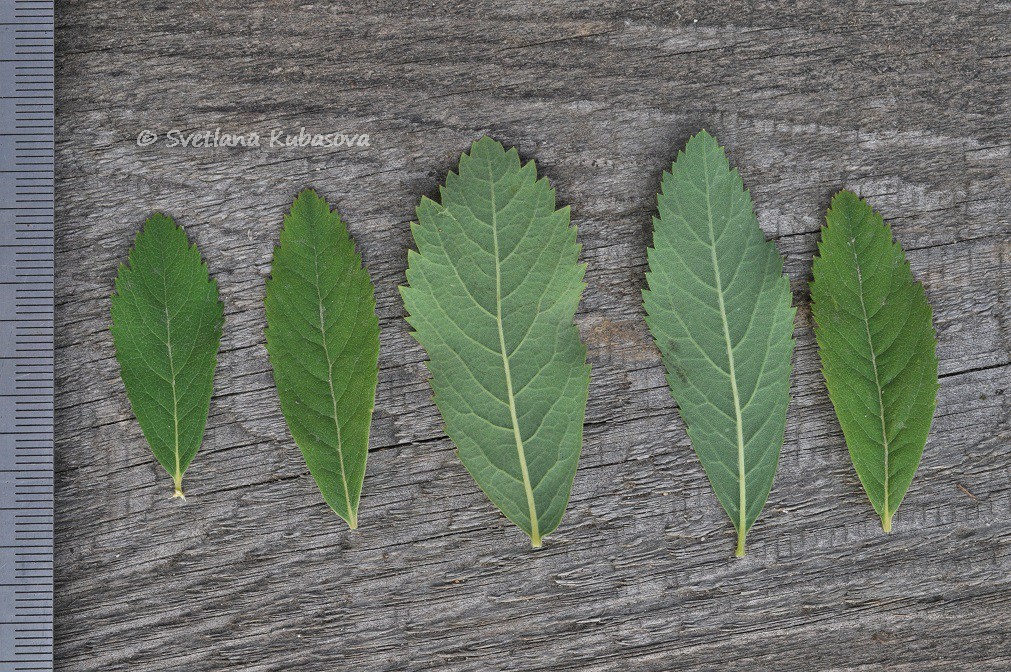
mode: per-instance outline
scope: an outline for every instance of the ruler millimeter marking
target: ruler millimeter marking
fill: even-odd
[[[0,672],[53,670],[53,464],[54,146],[54,51],[53,0],[0,0]]]

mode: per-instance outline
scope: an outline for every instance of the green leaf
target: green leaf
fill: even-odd
[[[878,213],[851,191],[841,191],[832,201],[813,265],[812,310],[824,377],[856,471],[886,532],[915,474],[931,426],[939,386],[936,337],[932,324],[932,312],[921,284],[915,281],[900,244],[893,241],[891,231]]]
[[[572,321],[582,293],[585,265],[577,263],[576,229],[569,224],[569,208],[555,210],[555,194],[545,179],[538,179],[533,161],[521,166],[517,152],[485,136],[461,157],[458,175],[450,172],[440,194],[441,205],[423,197],[412,230],[418,251],[408,253],[407,286],[400,287],[415,337],[428,353],[435,400],[464,465],[494,504],[529,536],[534,547],[559,524],[567,505],[580,451],[589,380],[586,350]]]
[[[217,282],[211,279],[195,245],[190,245],[185,233],[167,216],[155,213],[146,222],[129,254],[127,265],[120,265],[111,302],[112,334],[122,377],[132,409],[157,460],[173,477],[176,497],[183,497],[182,476],[201,445],[206,424],[223,321],[223,308],[218,296]]]
[[[357,513],[364,477],[370,429],[378,378],[379,331],[373,285],[343,221],[316,192],[308,189],[299,194],[285,218],[279,246],[274,250],[272,274],[266,285],[267,348],[283,413],[293,437],[328,505],[354,529],[357,525]]]
[[[643,291],[646,320],[666,365],[670,387],[688,428],[688,435],[718,498],[738,532],[737,556],[744,555],[745,535],[760,514],[772,486],[785,431],[785,420],[789,397],[794,311],[788,279],[782,275],[782,261],[772,242],[767,241],[752,210],[751,200],[736,169],[731,171],[725,152],[704,130],[689,140],[668,173],[664,173],[658,198],[659,218],[654,219],[654,247],[648,250],[647,290]]]

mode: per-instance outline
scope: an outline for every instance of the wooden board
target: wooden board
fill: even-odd
[[[135,0],[66,1],[57,10],[57,463],[56,652],[58,669],[201,672],[311,670],[869,670],[1011,670],[1011,424],[1011,280],[1011,8],[1005,3],[963,1],[895,3],[808,1],[793,3],[430,2],[301,3],[285,0],[146,3]],[[409,335],[399,295],[414,208],[477,137],[487,133],[536,160],[578,225],[589,282],[577,319],[593,368],[584,450],[569,511],[539,552],[486,501],[455,456],[432,401],[421,350]],[[734,534],[692,451],[643,321],[640,296],[659,176],[688,136],[704,126],[726,144],[753,195],[760,223],[785,256],[798,308],[792,409],[777,482],[742,561],[733,558]],[[817,234],[831,195],[842,187],[859,191],[889,219],[934,307],[942,378],[937,414],[920,469],[889,535],[883,534],[853,471],[818,370],[806,287]],[[359,530],[351,533],[324,505],[282,420],[264,348],[264,283],[283,212],[303,186],[314,186],[340,209],[363,252],[377,289],[382,332],[381,375]],[[220,284],[227,319],[206,440],[187,474],[187,502],[171,501],[171,481],[151,457],[124,395],[107,326],[113,278],[145,216],[166,210],[188,229]],[[368,133],[370,148],[168,147],[167,132],[294,133]],[[160,134],[155,145],[137,146],[144,128]]]

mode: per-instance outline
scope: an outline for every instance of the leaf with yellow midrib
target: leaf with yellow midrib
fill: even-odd
[[[414,336],[427,351],[435,400],[463,464],[495,505],[540,547],[542,538],[557,527],[566,508],[579,457],[589,380],[586,351],[573,320],[584,285],[575,228],[570,226],[568,208],[556,209],[554,194],[546,179],[538,179],[533,161],[522,166],[515,148],[507,151],[498,142],[484,137],[462,156],[458,173],[449,172],[438,202],[423,198],[412,230],[417,249],[408,253],[407,285],[401,288]]]

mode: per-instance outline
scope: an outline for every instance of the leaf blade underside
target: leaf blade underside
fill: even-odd
[[[185,233],[170,217],[156,212],[146,221],[129,253],[127,264],[120,265],[111,302],[112,333],[121,375],[132,409],[157,460],[174,479],[174,497],[183,497],[182,482],[183,474],[199,449],[206,425],[223,322],[223,305],[219,299],[216,280],[212,279],[195,245],[190,244]]]
[[[287,424],[325,501],[352,529],[356,528],[378,377],[379,331],[373,285],[344,223],[323,198],[310,189],[299,193],[284,221],[279,245],[275,248],[270,279],[266,283],[267,348],[280,403]]]
[[[462,155],[458,172],[450,172],[440,192],[441,203],[423,198],[412,231],[417,249],[408,251],[407,285],[400,288],[414,336],[427,352],[435,401],[464,465],[494,504],[530,537],[533,547],[558,526],[568,501],[580,451],[589,380],[586,350],[572,321],[584,286],[575,227],[570,226],[568,207],[556,211],[554,192],[544,178],[538,179],[533,161],[521,166],[517,152],[486,137],[472,144],[470,153]]]
[[[937,374],[936,335],[932,323],[932,311],[921,283],[915,281],[900,244],[893,239],[890,228],[868,203],[845,189],[833,198],[813,264],[811,288],[812,309],[823,374],[857,474],[886,532],[890,531],[892,519],[915,475],[931,426],[939,386]]]
[[[771,489],[784,436],[793,346],[793,309],[788,279],[782,273],[782,260],[771,241],[767,241],[754,214],[750,198],[736,169],[731,170],[725,153],[713,137],[704,131],[691,138],[663,179],[658,201],[659,217],[654,219],[654,246],[648,250],[647,288],[643,293],[647,324],[663,357],[671,390],[688,428],[689,437],[718,498],[738,532],[737,555],[744,555],[745,536],[761,511]]]

